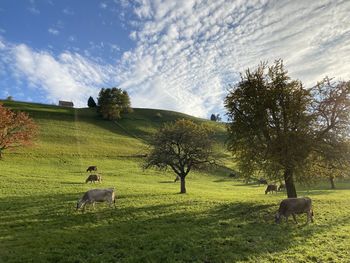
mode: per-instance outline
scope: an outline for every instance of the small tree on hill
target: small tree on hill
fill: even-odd
[[[97,105],[94,99],[92,99],[94,98],[90,96],[88,100],[88,104],[87,102],[89,108],[93,108],[97,106]]]
[[[128,113],[132,111],[131,107],[130,100],[128,93],[119,88],[108,88],[106,89],[102,88],[99,94],[98,101],[98,111],[102,116],[105,119],[113,120],[121,118],[121,113]]]
[[[176,123],[165,124],[155,135],[151,143],[152,149],[146,159],[145,168],[154,167],[162,169],[166,169],[169,167],[181,178],[181,193],[186,193],[185,178],[192,168],[198,168],[206,164],[209,164],[214,162],[212,155],[212,141],[210,137],[211,131],[205,126],[196,124],[189,120],[182,119],[175,122]]]
[[[0,160],[2,157],[4,150],[17,147],[29,145],[36,134],[37,130],[37,127],[33,121],[26,113],[20,112],[14,112],[0,104]]]
[[[211,121],[219,121],[217,122],[221,121],[221,119],[220,114],[215,114],[217,115],[213,114],[212,114],[210,118]]]
[[[312,89],[305,89],[300,81],[290,79],[280,59],[274,65],[268,68],[263,63],[254,71],[247,70],[238,85],[230,91],[226,98],[225,103],[229,118],[228,131],[229,135],[228,148],[233,152],[242,173],[248,176],[258,172],[263,172],[268,176],[276,180],[283,178],[285,182],[288,197],[297,197],[294,180],[306,181],[312,162],[316,159],[329,161],[333,166],[338,164],[333,161],[335,156],[348,156],[346,151],[339,146],[349,141],[350,86],[350,82],[342,82],[334,86],[328,81],[322,82]],[[326,155],[333,151],[331,157]]]

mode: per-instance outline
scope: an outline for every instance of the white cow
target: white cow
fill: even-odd
[[[77,202],[77,207],[76,205],[77,210],[81,208],[85,209],[85,205],[87,204],[91,204],[93,205],[93,207],[96,202],[108,202],[110,206],[111,206],[113,202],[115,207],[115,189],[113,188],[110,188],[106,189],[93,189],[86,192],[81,199]]]

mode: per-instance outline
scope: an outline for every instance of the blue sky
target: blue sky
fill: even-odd
[[[292,77],[302,80],[308,88],[326,75],[341,80],[350,80],[350,1],[321,0],[317,1],[298,0],[292,1],[274,0],[234,1],[214,0],[210,1],[190,0],[116,0],[112,1],[82,0],[0,0],[0,99],[12,95],[17,100],[57,104],[58,100],[69,100],[79,107],[85,107],[89,96],[97,97],[100,88],[118,86],[130,92],[132,106],[175,110],[202,117],[209,117],[211,113],[224,113],[223,102],[229,84],[235,84],[239,79],[239,74],[249,67],[254,68],[261,61],[271,62],[282,57]]]

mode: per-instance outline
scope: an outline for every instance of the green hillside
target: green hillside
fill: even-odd
[[[142,169],[142,155],[147,151],[147,142],[155,130],[165,122],[187,117],[197,122],[205,122],[215,130],[215,150],[220,158],[219,162],[222,166],[233,167],[230,155],[225,149],[225,125],[170,111],[138,109],[117,122],[101,120],[92,109],[70,109],[47,105],[5,101],[5,105],[11,108],[28,112],[40,127],[39,137],[32,147],[4,152],[4,159],[0,161],[0,262],[348,262],[350,255],[350,202],[350,183],[337,181],[338,190],[328,190],[328,185],[322,184],[308,188],[299,186],[299,195],[309,195],[314,201],[315,223],[305,226],[305,215],[298,217],[300,223],[296,226],[292,223],[279,225],[273,224],[273,216],[285,194],[264,195],[264,186],[247,185],[240,181],[228,177],[228,170],[220,168],[204,172],[194,171],[189,174],[187,180],[187,194],[179,195],[179,184],[174,182],[174,173]],[[110,208],[104,204],[97,204],[95,209],[90,208],[84,213],[75,211],[76,202],[87,189],[115,187],[117,191],[117,208]],[[101,184],[85,184],[86,167],[96,164],[104,180]]]

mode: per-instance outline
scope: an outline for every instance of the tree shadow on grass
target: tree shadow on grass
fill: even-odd
[[[157,183],[168,184],[174,184],[174,180],[171,180],[167,181],[160,181]]]
[[[215,180],[212,182],[219,183],[226,182],[230,182],[234,180],[231,178],[222,178],[220,179]]]
[[[62,182],[59,184],[70,185],[83,185],[86,183],[84,182]]]
[[[168,261],[195,262],[232,262],[258,258],[273,253],[281,252],[298,243],[300,238],[306,239],[317,233],[330,230],[328,226],[319,226],[315,225],[303,226],[291,224],[274,225],[272,217],[278,206],[272,204],[246,202],[220,203],[209,203],[198,200],[194,202],[189,199],[174,200],[154,205],[145,205],[130,202],[129,198],[134,197],[139,201],[141,196],[124,195],[117,203],[117,208],[110,208],[104,204],[100,204],[94,209],[90,208],[84,213],[75,211],[74,206],[79,194],[55,194],[30,197],[11,197],[0,199],[0,210],[5,212],[0,214],[1,229],[0,234],[4,238],[0,247],[0,256],[6,260],[29,261],[34,254],[38,261],[73,262],[98,261],[113,262],[117,261],[146,262],[164,262]],[[330,221],[332,227],[349,222],[349,218]],[[158,200],[163,200],[159,195]]]

